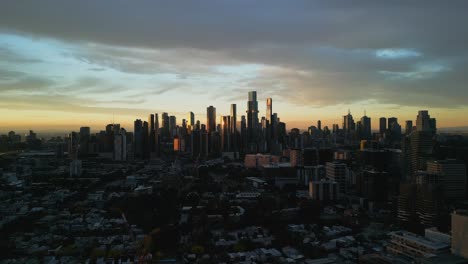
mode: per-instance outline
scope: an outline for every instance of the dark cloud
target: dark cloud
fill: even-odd
[[[464,104],[468,98],[466,67],[468,63],[468,20],[466,13],[468,1],[441,1],[363,1],[350,3],[341,1],[264,1],[171,1],[167,2],[151,1],[130,2],[121,0],[105,1],[57,1],[46,0],[29,2],[17,1],[3,1],[0,10],[0,28],[19,34],[31,34],[35,36],[46,36],[78,44],[83,48],[68,55],[90,65],[91,71],[103,71],[110,69],[129,74],[154,75],[173,74],[178,81],[161,87],[142,89],[158,94],[177,89],[201,91],[189,86],[203,86],[198,77],[224,75],[213,70],[213,64],[257,64],[262,66],[255,76],[245,78],[233,83],[226,82],[219,90],[205,92],[217,98],[236,99],[245,97],[245,91],[254,89],[304,105],[347,104],[369,99],[384,103],[419,106],[428,104],[443,107],[457,107]],[[100,82],[94,83],[80,79],[77,84],[87,91],[121,90],[126,87],[104,85]],[[0,57],[14,61],[16,57],[4,49],[0,49]]]

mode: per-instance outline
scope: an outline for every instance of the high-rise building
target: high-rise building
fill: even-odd
[[[413,130],[413,121],[411,120],[407,120],[405,123],[405,135],[407,135],[411,134],[411,133]]]
[[[164,112],[162,114],[162,132],[161,134],[162,138],[167,139],[168,139],[170,135],[169,122],[169,117],[168,113]]]
[[[385,133],[387,130],[387,119],[385,117],[381,117],[379,120],[379,132],[381,135],[385,134]]]
[[[231,104],[230,114],[231,118],[231,129],[230,129],[232,134],[238,133],[237,132],[237,109],[236,104]]]
[[[272,98],[267,98],[266,105],[266,120],[268,120],[271,124],[272,113],[273,115],[272,108]]]
[[[149,140],[149,136],[147,132],[149,129],[149,125],[147,121],[144,121],[143,124],[142,129],[143,133],[142,138],[142,145],[143,151],[142,149],[143,157],[141,158],[145,159],[149,159],[150,157],[150,149]]]
[[[248,132],[247,130],[248,140],[248,151],[252,153],[257,152],[257,145],[258,135],[257,135],[259,123],[258,114],[258,108],[257,95],[256,91],[251,91],[248,93],[247,114],[247,126]]]
[[[318,120],[317,123],[317,128],[320,132],[322,129],[322,127],[321,120]]]
[[[195,124],[195,117],[193,112],[189,112],[188,122],[188,126],[189,124],[192,129],[193,129]]]
[[[149,136],[149,147],[151,152],[153,152],[155,149],[155,118],[154,114],[150,114],[148,117],[149,131],[147,131],[147,132]]]
[[[427,110],[422,110],[418,112],[418,115],[416,121],[416,130],[419,131],[431,131],[431,120],[430,115],[429,115]]]
[[[121,128],[119,132],[120,133],[115,134],[114,137],[114,148],[113,159],[116,161],[126,161],[127,159],[127,150],[126,133],[125,129]]]
[[[371,118],[365,115],[361,118],[362,132],[361,137],[365,139],[370,139],[372,138],[371,127]]]
[[[174,116],[169,116],[169,128],[170,136],[173,137],[177,134],[176,129],[177,124],[176,123],[176,117]]]
[[[430,174],[434,174],[438,176],[442,184],[443,193],[446,199],[455,200],[464,200],[466,196],[467,189],[466,188],[467,181],[466,172],[466,167],[464,163],[460,161],[449,159],[450,160],[445,160],[429,161],[427,164],[427,172]]]
[[[216,108],[212,106],[209,106],[207,109],[207,121],[206,125],[207,131],[208,133],[215,132],[216,130]]]
[[[221,119],[221,148],[223,152],[227,152],[231,151],[231,130],[230,132],[231,125],[231,121],[230,116],[222,116]]]
[[[349,111],[348,114],[344,116],[343,117],[343,129],[346,134],[350,133],[355,130],[355,123],[353,117]]]
[[[337,162],[327,162],[326,165],[326,176],[327,178],[336,182],[339,184],[339,192],[343,194],[345,194],[347,189],[347,184],[346,186],[347,178],[347,168],[346,164]]]
[[[394,117],[390,117],[389,119],[388,117],[388,124],[387,128],[390,129],[394,126],[395,123],[398,123],[398,118]]]
[[[143,157],[144,132],[143,129],[143,122],[139,119],[138,119],[134,121],[134,155],[135,159],[142,159]]]

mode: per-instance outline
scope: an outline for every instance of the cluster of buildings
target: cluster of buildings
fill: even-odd
[[[0,258],[0,262],[35,261],[46,263],[131,263],[357,263],[467,263],[468,256],[467,141],[464,137],[437,133],[436,120],[426,111],[419,111],[415,121],[406,121],[404,132],[396,117],[379,118],[379,131],[371,130],[371,118],[365,115],[356,123],[350,112],[343,117],[343,125],[334,124],[332,130],[318,122],[304,131],[294,128],[287,131],[286,126],[273,111],[271,98],[267,99],[265,116],[259,117],[257,94],[253,91],[248,94],[246,114],[238,118],[236,105],[231,105],[231,114],[218,117],[215,106],[208,106],[206,123],[202,124],[192,112],[179,125],[175,117],[166,113],[149,115],[148,121],[135,119],[133,133],[115,124],[110,124],[102,131],[93,134],[88,126],[63,138],[55,137],[44,141],[31,130],[24,140],[14,132],[1,136],[0,175],[0,252],[9,252]]]

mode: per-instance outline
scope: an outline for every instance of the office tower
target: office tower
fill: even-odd
[[[431,174],[425,171],[418,171],[415,175],[417,188],[416,203],[416,214],[418,218],[418,222],[424,227],[431,227],[438,226],[440,222],[441,217],[443,213],[443,196],[442,183],[440,177],[437,175]]]
[[[198,129],[194,129],[190,135],[191,145],[191,154],[192,158],[198,158],[200,155],[201,148],[200,143],[201,139],[200,130]]]
[[[464,210],[457,210],[452,213],[451,218],[452,235],[451,240],[451,249],[452,253],[465,258],[468,258],[468,211]]]
[[[318,120],[317,123],[317,128],[320,132],[322,129],[322,127],[321,120]]]
[[[416,131],[413,131],[405,141],[404,152],[405,150],[404,156],[411,158],[406,167],[406,172],[407,176],[412,176],[419,170],[426,170],[427,161],[433,156],[433,139],[435,134],[436,128],[431,128],[430,123],[430,119],[429,115],[427,111],[419,111],[417,119],[417,127]]]
[[[411,161],[409,165],[409,174],[411,175],[420,170],[426,170],[427,161],[432,157],[433,153],[433,140],[434,134],[429,131],[419,131],[417,130],[410,134],[409,142],[410,144],[410,157]]]
[[[236,104],[231,104],[230,115],[230,121],[231,125],[230,129],[232,141],[232,150],[236,152],[239,150],[238,143],[237,121],[237,109]]]
[[[394,117],[390,117],[389,119],[388,117],[388,127],[386,128],[390,129],[392,128],[393,124],[396,124],[394,123],[398,124],[398,118]]]
[[[159,143],[160,139],[160,131],[159,117],[157,113],[155,113],[154,118],[154,146],[153,148],[156,155],[159,155],[160,149]]]
[[[231,129],[230,129],[232,134],[235,135],[233,134],[237,133],[237,109],[236,104],[231,104],[230,114],[231,118]]]
[[[151,152],[154,152],[155,148],[155,118],[154,114],[150,114],[148,117],[149,131],[147,132],[149,136],[149,147]]]
[[[343,117],[343,130],[346,134],[350,133],[355,130],[355,123],[353,117],[349,111],[348,114],[344,116]]]
[[[372,138],[371,127],[371,118],[364,115],[361,119],[362,132],[361,137],[365,139],[370,139]]]
[[[201,130],[201,124],[199,120],[196,121],[195,129],[197,130]]]
[[[412,120],[407,120],[405,123],[405,135],[407,135],[411,134],[411,133],[413,130],[413,124]]]
[[[422,110],[418,112],[418,113],[416,121],[416,130],[419,131],[431,131],[433,130],[431,126],[431,120],[430,115],[429,115],[427,110]]]
[[[230,132],[231,125],[231,121],[230,116],[222,116],[221,119],[221,148],[223,152],[227,152],[231,151],[231,130]]]
[[[162,138],[167,139],[168,139],[170,135],[169,122],[169,117],[168,113],[164,112],[162,114],[162,132],[161,134]]]
[[[212,106],[209,106],[207,109],[207,121],[206,125],[207,131],[208,133],[215,132],[216,130],[216,108]]]
[[[334,134],[338,133],[339,129],[339,125],[337,124],[333,124],[332,127],[332,131]]]
[[[154,125],[156,133],[157,134],[160,127],[159,121],[159,117],[157,113],[155,113],[154,118]]]
[[[79,152],[81,155],[85,155],[89,154],[90,135],[90,128],[88,127],[80,127],[79,138],[79,143],[80,147],[79,148]]]
[[[400,185],[398,198],[397,203],[398,208],[397,213],[397,218],[400,223],[405,224],[409,224],[417,222],[417,219],[415,214],[416,206],[416,194],[417,188],[416,184],[412,183],[401,183]]]
[[[248,148],[248,152],[252,153],[257,152],[257,133],[259,121],[258,116],[258,108],[257,95],[256,91],[251,91],[248,93],[247,114],[247,126]]]
[[[387,119],[385,117],[381,117],[379,120],[379,132],[381,135],[385,134],[385,133],[387,130]]]
[[[189,124],[192,130],[193,129],[195,124],[195,117],[193,112],[189,112],[188,122],[188,126]]]
[[[73,160],[77,159],[78,158],[79,146],[79,133],[75,132],[71,132],[69,135],[68,142],[68,157]]]
[[[466,165],[461,161],[451,159],[445,160],[429,161],[427,164],[427,173],[437,175],[440,179],[442,186],[443,191],[445,199],[456,200],[464,200],[466,197],[466,180],[467,182],[466,173]]]
[[[149,130],[150,131],[154,131],[155,127],[155,119],[154,114],[149,114],[148,118]]]
[[[240,131],[242,151],[246,152],[247,144],[247,124],[246,117],[247,116],[243,115],[241,117],[241,122],[240,127],[241,125]]]
[[[149,140],[149,136],[147,132],[149,129],[149,125],[147,121],[143,121],[143,125],[142,129],[143,129],[142,141],[143,155],[143,159],[149,159],[150,157],[150,151]]]
[[[127,150],[126,133],[125,129],[121,128],[119,132],[120,133],[115,134],[114,137],[114,146],[113,159],[116,161],[126,161],[127,159]]]
[[[266,105],[266,120],[268,120],[271,124],[272,113],[273,115],[272,108],[272,98],[267,98]]]
[[[80,137],[86,136],[90,136],[90,127],[80,127]]]
[[[176,117],[174,116],[169,116],[169,133],[171,137],[174,137],[176,134]]]
[[[143,136],[144,138],[143,122],[139,119],[138,119],[134,121],[134,155],[135,159],[142,159],[143,157],[143,147],[144,141]]]
[[[337,162],[327,162],[326,165],[326,176],[327,178],[336,182],[339,184],[339,192],[343,194],[346,194],[347,187],[346,183],[347,179],[347,168],[346,164]]]
[[[436,127],[436,120],[435,118],[431,118],[430,121],[430,126],[431,132],[432,130],[435,134],[437,130]]]

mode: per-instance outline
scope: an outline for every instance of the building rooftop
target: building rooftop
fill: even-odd
[[[445,243],[438,241],[433,241],[410,232],[404,231],[396,231],[390,233],[390,236],[394,237],[394,236],[411,241],[415,243],[417,243],[425,247],[435,250],[441,250],[449,247],[449,245]]]

